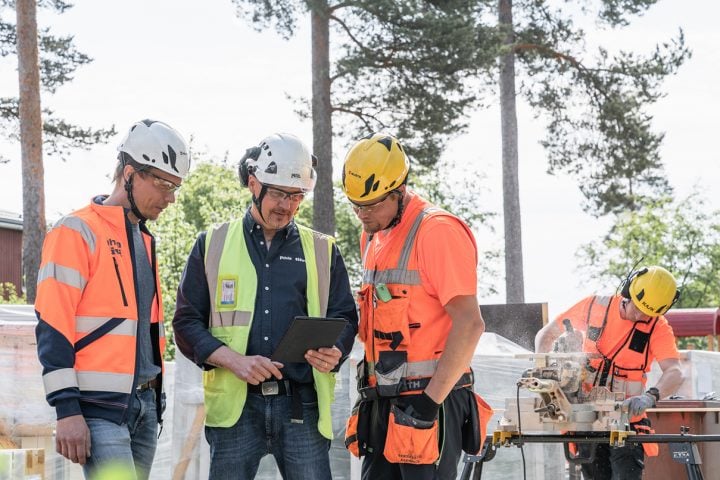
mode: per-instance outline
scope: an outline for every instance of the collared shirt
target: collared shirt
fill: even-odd
[[[246,355],[258,355],[270,357],[294,317],[307,315],[307,305],[306,292],[307,278],[304,255],[297,226],[292,222],[276,233],[268,250],[261,225],[257,224],[248,209],[243,219],[243,231],[249,254],[257,274],[257,288],[254,313]],[[213,368],[205,363],[207,357],[223,344],[208,331],[211,306],[204,266],[205,234],[201,232],[192,250],[178,289],[177,306],[173,323],[177,346],[186,356],[204,368]],[[345,357],[349,354],[357,329],[357,313],[344,262],[338,248],[334,245],[332,255],[330,287],[327,316],[346,318],[349,322],[337,345]],[[285,378],[302,383],[313,382],[311,367],[306,363],[285,364],[281,371]]]

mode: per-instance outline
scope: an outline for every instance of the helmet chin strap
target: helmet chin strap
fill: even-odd
[[[385,228],[388,229],[393,227],[399,224],[402,218],[402,215],[404,211],[404,193],[398,190],[399,197],[398,208],[396,214],[393,218]]]
[[[264,217],[261,206],[264,198],[267,192],[267,188],[265,184],[260,184],[262,185],[260,193],[257,197],[252,193],[252,201],[256,208],[263,222],[268,223]]]
[[[128,200],[130,204],[132,213],[138,218],[141,224],[143,224],[147,221],[147,217],[144,216],[140,211],[135,202],[133,194],[133,177],[135,173],[132,173],[126,181],[124,187],[124,188],[127,193]]]

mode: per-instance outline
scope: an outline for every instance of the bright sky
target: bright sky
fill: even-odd
[[[304,22],[292,40],[284,41],[272,30],[259,34],[236,16],[231,0],[204,2],[173,0],[106,2],[77,0],[75,7],[62,15],[41,14],[40,26],[52,26],[54,33],[74,34],[77,48],[95,59],[54,95],[44,95],[42,103],[67,120],[83,126],[104,127],[114,124],[120,134],[108,144],[74,154],[67,163],[45,157],[46,212],[49,221],[87,203],[91,195],[110,191],[109,173],[114,164],[117,142],[134,121],[145,118],[164,120],[194,141],[195,150],[203,150],[220,159],[228,151],[230,160],[237,161],[244,150],[275,130],[293,132],[311,144],[311,123],[299,120],[288,97],[310,97],[310,30]],[[687,195],[695,183],[706,192],[714,208],[720,208],[720,195],[710,195],[720,178],[720,155],[716,140],[720,131],[717,115],[719,108],[720,31],[715,23],[720,13],[718,1],[692,5],[680,0],[662,0],[625,32],[597,35],[596,40],[620,48],[649,52],[654,43],[670,39],[681,26],[694,55],[665,86],[666,97],[653,108],[655,129],[666,132],[662,153],[670,180],[679,196]],[[519,110],[521,199],[526,295],[527,302],[547,302],[552,316],[594,290],[576,269],[575,255],[580,245],[601,237],[607,230],[608,220],[595,220],[582,212],[580,193],[571,179],[547,176],[545,154],[538,144],[543,126],[523,104]],[[460,160],[458,174],[466,176],[480,172],[488,178],[478,182],[478,191],[486,210],[502,213],[502,196],[500,172],[499,111],[496,105],[473,115],[468,133],[452,141],[446,154]],[[22,204],[19,145],[0,139],[0,152],[14,161],[0,166],[0,209],[21,212]],[[0,59],[0,96],[17,95],[16,60]],[[502,221],[498,218],[496,235],[481,231],[477,238],[482,247],[502,247]],[[480,299],[485,303],[504,302],[504,279],[497,278],[500,295]],[[335,141],[335,172],[345,153],[345,144]]]

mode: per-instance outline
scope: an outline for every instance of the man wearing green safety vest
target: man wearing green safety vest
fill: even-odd
[[[333,238],[294,223],[294,216],[305,195],[313,190],[316,181],[315,158],[297,137],[287,134],[273,134],[246,152],[239,166],[240,180],[252,193],[252,204],[243,218],[218,226],[199,236],[190,255],[178,289],[177,308],[173,321],[176,343],[181,352],[203,369],[206,413],[206,437],[210,445],[210,479],[254,479],[262,456],[273,454],[283,479],[330,479],[329,450],[332,428],[330,406],[334,399],[335,371],[350,352],[357,329],[357,315],[344,262]],[[269,359],[294,316],[343,317],[349,322],[336,344],[305,352],[306,363],[280,363]]]

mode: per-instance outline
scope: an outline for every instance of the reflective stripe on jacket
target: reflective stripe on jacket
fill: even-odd
[[[257,288],[257,275],[245,242],[242,221],[238,220],[215,227],[207,233],[205,257],[206,273],[211,304],[210,332],[234,351],[245,354],[252,322]],[[307,275],[307,315],[319,317],[325,316],[329,299],[331,255],[335,239],[297,224],[305,260]],[[206,412],[206,424],[211,427],[231,427],[240,417],[247,397],[247,383],[239,379],[229,369],[215,368],[204,372],[204,384]],[[314,385],[317,392],[319,414],[318,429],[323,436],[332,440],[332,423],[330,407],[334,399],[335,373],[320,373],[313,368]]]
[[[119,423],[123,422],[136,379],[136,337],[138,313],[135,278],[132,257],[133,243],[123,208],[119,206],[105,206],[94,201],[90,205],[59,220],[46,237],[43,247],[35,307],[38,320],[36,331],[39,359],[43,366],[43,380],[48,402],[57,409],[58,418],[81,413],[87,416],[105,418]],[[165,342],[160,293],[156,293],[151,309],[150,325],[154,360],[161,368]],[[141,229],[156,281],[156,292],[161,292],[153,238],[143,225]],[[157,394],[158,419],[161,413],[161,395]]]
[[[426,384],[417,380],[430,378],[434,373],[452,325],[452,319],[440,305],[432,311],[426,310],[416,310],[416,315],[410,319],[409,308],[413,302],[417,303],[423,290],[417,250],[416,239],[423,223],[436,216],[454,216],[417,197],[416,201],[420,202],[419,208],[409,208],[404,212],[402,221],[389,232],[394,238],[381,247],[381,255],[376,256],[374,246],[375,238],[367,240],[364,233],[362,238],[363,260],[363,284],[358,296],[360,311],[359,337],[364,345],[366,364],[359,370],[361,385],[376,389],[379,396],[395,396],[407,392],[422,390]],[[464,222],[460,222],[471,238],[472,234]]]

